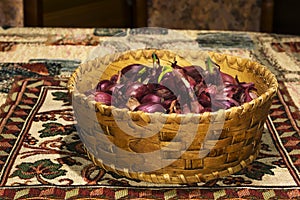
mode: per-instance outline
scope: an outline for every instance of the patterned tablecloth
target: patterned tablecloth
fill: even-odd
[[[226,199],[231,198],[254,199],[285,199],[300,198],[300,90],[300,36],[278,35],[261,33],[206,31],[179,31],[163,29],[91,29],[9,28],[0,30],[0,103],[2,104],[0,114],[0,199],[44,199],[77,199],[84,198],[123,199]],[[265,65],[276,75],[279,82],[279,91],[274,99],[262,138],[262,146],[259,156],[254,162],[239,173],[202,184],[186,185],[157,185],[124,178],[93,165],[84,152],[82,144],[76,131],[72,107],[68,99],[66,84],[67,78],[80,63],[106,54],[133,49],[149,47],[175,49],[211,50],[249,58]]]

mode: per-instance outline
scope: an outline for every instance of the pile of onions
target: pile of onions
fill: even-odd
[[[127,108],[132,111],[142,111],[150,113],[158,112],[167,113],[176,113],[180,114],[195,113],[212,112],[221,109],[227,109],[248,102],[257,97],[256,89],[253,83],[240,82],[237,77],[233,77],[230,75],[220,71],[220,67],[209,58],[206,61],[206,70],[199,66],[194,65],[182,67],[178,65],[176,61],[170,62],[170,66],[161,66],[159,59],[155,53],[153,53],[153,67],[140,64],[131,64],[122,69],[119,73],[114,75],[108,80],[101,80],[94,89],[87,91],[86,95],[91,98],[106,105],[112,105],[118,108]]]

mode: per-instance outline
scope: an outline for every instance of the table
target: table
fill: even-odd
[[[209,31],[154,29],[111,29],[91,28],[87,29],[37,28],[0,28],[0,98],[1,102],[0,119],[0,193],[2,199],[48,198],[53,199],[78,199],[83,198],[126,199],[132,198],[145,199],[228,199],[234,198],[253,199],[277,199],[300,198],[300,102],[300,36],[247,32]],[[262,139],[262,147],[258,158],[250,165],[237,174],[200,184],[188,185],[158,185],[124,178],[95,166],[87,157],[76,131],[72,107],[69,101],[66,86],[67,78],[81,63],[106,54],[137,48],[148,48],[151,47],[177,49],[210,50],[245,57],[264,64],[276,75],[279,83],[279,90],[273,102]]]

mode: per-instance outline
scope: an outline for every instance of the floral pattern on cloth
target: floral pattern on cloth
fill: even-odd
[[[190,29],[215,30],[231,30],[254,31],[259,31],[260,26],[261,6],[261,0],[210,0],[180,0],[172,1],[150,0],[148,2],[148,26],[153,27],[162,27],[169,28]]]
[[[218,191],[223,191],[223,196],[249,198],[251,194],[260,199],[265,194],[269,192],[276,196],[287,198],[291,196],[293,191],[283,192],[274,189],[286,186],[295,187],[299,184],[300,180],[295,173],[290,173],[291,164],[299,168],[297,159],[299,155],[294,151],[298,148],[296,142],[289,141],[299,141],[297,134],[292,132],[295,128],[293,124],[287,120],[289,115],[281,115],[283,109],[292,116],[298,112],[292,112],[294,105],[287,104],[290,100],[285,92],[285,87],[281,84],[280,91],[274,100],[271,110],[271,116],[268,120],[262,136],[262,146],[258,158],[252,163],[236,174],[210,181],[204,184],[182,185],[153,184],[141,181],[128,179],[94,165],[85,152],[84,146],[76,131],[76,120],[73,115],[73,109],[67,99],[66,79],[34,78],[29,78],[15,82],[10,92],[8,101],[2,108],[0,117],[7,121],[0,128],[2,129],[0,149],[2,150],[1,157],[0,169],[7,169],[0,174],[0,186],[4,186],[13,192],[14,187],[22,188],[29,192],[31,188],[39,188],[41,197],[55,195],[55,191],[62,190],[58,197],[69,199],[68,191],[77,188],[78,192],[76,197],[87,195],[99,195],[104,198],[112,198],[112,195],[118,195],[118,190],[127,192],[124,197],[140,197],[141,193],[131,193],[137,189],[143,187],[144,191],[143,197],[160,199],[163,192],[168,198],[171,192],[175,192],[174,196],[194,195],[198,198],[202,197],[211,199],[211,195],[219,195]],[[106,188],[117,187],[105,193],[97,193],[99,189],[103,192]],[[159,194],[154,194],[150,192],[160,187]],[[24,191],[22,198],[31,196]],[[250,188],[260,188],[261,193]],[[288,154],[281,154],[284,149]],[[227,189],[232,186],[236,189]],[[31,194],[37,194],[33,190]],[[288,156],[292,160],[287,160]],[[247,194],[243,192],[247,190]],[[58,189],[53,189],[58,186]],[[23,98],[16,98],[18,96]]]

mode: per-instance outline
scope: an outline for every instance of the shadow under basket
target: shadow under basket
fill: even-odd
[[[276,78],[265,66],[247,59],[213,52],[173,52],[166,50],[138,50],[109,55],[82,64],[73,74],[68,83],[68,88],[72,97],[72,103],[76,119],[78,123],[77,128],[80,137],[85,146],[90,159],[97,165],[107,170],[129,178],[155,183],[170,184],[185,184],[206,182],[210,180],[230,175],[240,171],[253,161],[258,156],[264,126],[273,98],[276,93],[278,85]],[[175,57],[179,65],[185,66],[209,55],[213,61],[217,63],[222,71],[233,76],[238,76],[239,80],[245,82],[254,82],[258,93],[258,97],[240,106],[214,112],[206,112],[202,114],[172,114],[135,112],[104,105],[85,97],[84,92],[95,87],[99,80],[108,79],[129,64],[139,63],[151,66],[152,62],[152,55],[154,51],[162,61],[173,61]]]

